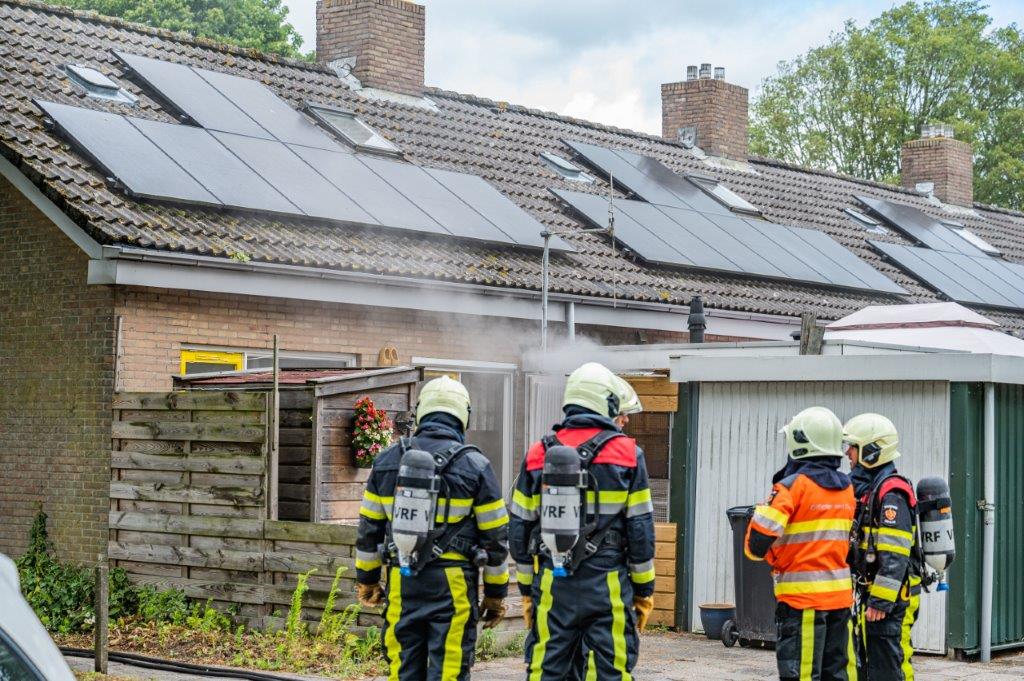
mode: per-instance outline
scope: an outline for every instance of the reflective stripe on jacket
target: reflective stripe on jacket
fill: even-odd
[[[775,594],[777,599],[796,609],[829,610],[850,607],[853,601],[851,572],[847,561],[849,541],[856,505],[852,485],[840,490],[824,489],[806,475],[796,474],[776,483],[768,502],[757,506],[747,532],[745,550],[749,558],[759,560],[749,549],[752,530],[775,540],[765,557],[775,573]]]

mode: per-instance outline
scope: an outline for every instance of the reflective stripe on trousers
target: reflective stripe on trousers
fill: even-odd
[[[862,617],[860,621],[864,629],[864,652],[865,658],[862,662],[865,681],[914,681],[915,676],[912,664],[913,650],[911,639],[911,630],[917,618],[920,604],[920,595],[913,595],[906,599],[902,596],[906,593],[901,589],[901,594],[892,611],[883,619],[877,622],[868,622]]]
[[[385,611],[383,639],[385,656],[388,662],[389,681],[463,681],[468,678],[476,641],[478,568],[428,566],[415,577],[402,577],[396,567],[390,569]]]
[[[834,610],[795,609],[781,602],[776,609],[776,621],[778,638],[776,649],[779,677],[784,681],[857,681],[856,657],[853,653],[853,630],[850,619],[850,610],[846,608]]]

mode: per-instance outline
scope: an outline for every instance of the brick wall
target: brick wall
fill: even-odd
[[[0,551],[16,557],[25,549],[30,524],[40,502],[50,517],[51,538],[60,555],[81,561],[93,561],[106,542],[107,489],[109,477],[110,422],[109,402],[113,379],[112,358],[114,331],[112,291],[106,287],[86,287],[87,257],[4,179],[0,180],[0,424]]]
[[[317,37],[316,52],[318,62],[325,63],[344,57],[356,57],[353,73],[366,86],[418,96],[422,95],[424,85],[425,7],[405,0],[316,0]]]
[[[721,80],[703,78],[662,85],[662,137],[677,142],[679,128],[694,126],[697,128],[697,145],[708,154],[744,161],[748,158],[748,89]]]
[[[965,142],[945,137],[933,137],[906,142],[902,147],[901,162],[901,177],[903,186],[912,189],[920,182],[934,182],[934,195],[946,203],[970,207],[973,203],[973,154],[971,145]]]

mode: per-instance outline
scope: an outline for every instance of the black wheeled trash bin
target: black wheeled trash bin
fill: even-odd
[[[722,630],[722,641],[729,648],[738,641],[744,648],[755,644],[772,646],[776,640],[774,583],[769,566],[763,561],[753,561],[746,557],[744,547],[746,531],[754,511],[754,506],[739,506],[726,510],[733,534],[734,581],[736,608],[736,619],[725,623]]]

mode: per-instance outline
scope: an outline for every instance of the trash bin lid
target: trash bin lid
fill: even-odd
[[[726,511],[727,517],[731,520],[737,520],[752,517],[755,508],[752,504],[748,506],[738,506],[730,508]]]

